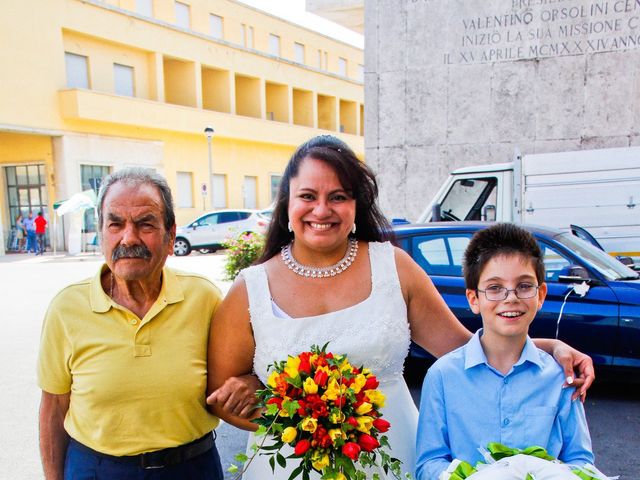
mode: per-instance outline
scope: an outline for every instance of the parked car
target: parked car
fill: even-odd
[[[591,356],[599,372],[607,370],[634,374],[635,378],[640,378],[640,279],[640,275],[609,255],[570,233],[551,228],[524,225],[537,239],[543,251],[548,289],[546,301],[530,327],[530,336],[537,337],[558,338]],[[491,224],[483,222],[447,222],[441,223],[399,225],[393,226],[399,244],[430,276],[436,287],[459,320],[473,332],[481,327],[481,318],[471,312],[467,302],[462,271],[462,260],[465,249],[473,233]],[[426,352],[416,345],[412,345],[411,356],[431,358]],[[584,282],[589,286],[588,291],[582,297],[573,286]]]
[[[237,210],[228,209],[209,212],[199,217],[188,225],[177,228],[176,239],[174,245],[174,254],[180,256],[189,255],[193,249],[203,252],[215,251],[221,248],[224,241],[231,236],[243,234],[251,232],[264,233],[270,220],[263,216],[256,210],[241,209]]]

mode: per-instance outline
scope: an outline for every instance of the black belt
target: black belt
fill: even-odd
[[[213,448],[215,444],[215,432],[211,432],[196,440],[186,444],[171,448],[129,456],[114,456],[96,451],[72,439],[71,440],[77,447],[99,457],[104,458],[117,463],[124,463],[136,465],[143,469],[159,469],[178,464],[196,457],[207,452]]]

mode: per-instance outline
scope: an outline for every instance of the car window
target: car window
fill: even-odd
[[[194,223],[199,226],[212,225],[213,225],[217,224],[218,220],[218,214],[212,214],[201,218]]]
[[[238,212],[222,212],[218,214],[220,215],[220,217],[218,221],[218,223],[226,223],[233,222],[238,220]]]
[[[546,244],[540,243],[543,254],[543,259],[545,267],[545,282],[558,282],[559,276],[562,275],[566,275],[571,264],[569,260],[555,249]]]
[[[243,220],[248,218],[251,216],[251,212],[237,212],[237,216],[239,220]]]
[[[470,240],[470,234],[457,234],[450,235],[415,237],[413,241],[412,256],[417,263],[430,275],[456,276],[462,276],[462,260],[464,252]]]
[[[455,181],[447,195],[441,204],[441,215],[443,220],[486,220],[483,216],[485,206],[490,205],[495,207],[497,196],[496,190],[497,180],[494,176],[489,178],[471,179],[463,179]]]

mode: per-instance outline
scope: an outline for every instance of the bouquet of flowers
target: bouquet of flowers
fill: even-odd
[[[592,465],[579,467],[566,464],[549,455],[543,447],[533,446],[523,449],[510,448],[499,443],[488,443],[487,448],[479,448],[486,462],[479,462],[475,467],[464,461],[454,460],[448,469],[440,475],[440,480],[562,480],[613,480],[619,477],[609,477],[605,475]]]
[[[288,459],[296,459],[299,463],[289,476],[291,480],[301,475],[303,480],[308,479],[311,471],[319,472],[323,479],[346,480],[359,480],[368,478],[363,468],[378,466],[387,474],[391,472],[396,478],[400,478],[400,461],[390,456],[382,447],[390,447],[384,434],[392,425],[381,417],[380,408],[384,406],[386,396],[378,389],[379,383],[374,374],[367,368],[352,366],[346,356],[326,352],[326,345],[321,348],[313,346],[311,350],[270,365],[271,373],[267,382],[267,388],[257,392],[260,406],[264,408],[263,416],[253,421],[260,426],[256,435],[264,435],[261,445],[254,445],[254,454],[251,458],[241,455],[235,459],[249,463],[256,454],[268,455],[271,468],[275,472],[275,463],[285,468]],[[281,451],[286,444],[292,447],[294,451],[286,457]],[[265,446],[266,439],[271,439],[273,443]],[[378,473],[369,478],[378,478]]]

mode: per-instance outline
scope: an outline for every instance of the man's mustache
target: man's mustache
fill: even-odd
[[[140,244],[141,245],[126,246],[120,245],[115,248],[112,253],[112,261],[114,262],[120,259],[125,258],[137,258],[146,259],[151,257],[152,255],[151,251],[144,245]]]

